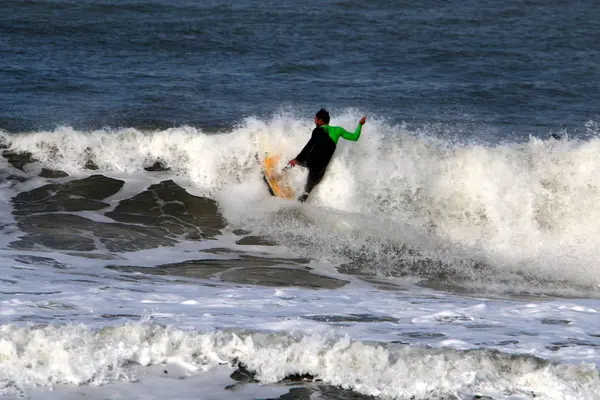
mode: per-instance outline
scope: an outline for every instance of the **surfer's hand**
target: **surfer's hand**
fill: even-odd
[[[364,116],[359,120],[358,124],[359,123],[360,125],[364,125],[366,121],[366,118],[368,117]]]
[[[287,165],[290,167],[295,167],[297,164],[297,160],[295,159],[293,159],[289,161]]]

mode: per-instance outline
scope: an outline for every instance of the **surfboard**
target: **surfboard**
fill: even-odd
[[[259,157],[264,178],[269,190],[272,195],[280,198],[292,200],[296,197],[293,189],[286,180],[284,176],[279,169],[279,162],[281,158],[280,155],[265,153],[263,157]]]

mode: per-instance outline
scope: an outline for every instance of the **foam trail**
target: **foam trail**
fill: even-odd
[[[225,215],[232,223],[251,224],[247,228],[273,232],[281,240],[303,230],[313,247],[308,252],[318,252],[320,245],[327,252],[355,246],[358,252],[373,251],[371,260],[383,266],[409,260],[387,250],[407,245],[421,253],[421,258],[445,263],[465,277],[472,273],[476,264],[491,266],[496,271],[497,281],[519,276],[525,280],[568,282],[594,290],[600,271],[597,262],[600,245],[600,226],[594,222],[600,218],[600,163],[596,156],[600,150],[600,141],[592,135],[587,141],[531,139],[527,142],[486,145],[478,143],[457,143],[421,132],[409,132],[405,126],[391,125],[376,116],[369,119],[357,144],[341,141],[325,178],[312,195],[309,204],[324,219],[315,225],[300,223],[297,215],[287,214],[284,223],[272,215],[279,206],[268,206],[255,158],[259,136],[283,155],[283,160],[294,157],[306,142],[312,128],[312,121],[281,112],[268,120],[248,118],[230,131],[218,134],[206,134],[196,128],[184,127],[152,132],[142,132],[132,129],[79,132],[66,127],[50,132],[2,135],[13,151],[28,151],[45,166],[76,174],[83,172],[86,163],[91,157],[103,173],[138,173],[150,163],[160,159],[172,170],[173,176],[189,181],[188,191],[219,198]],[[331,121],[352,130],[361,114],[349,109]],[[306,171],[296,168],[289,172],[289,178],[298,190],[304,182]],[[328,224],[327,214],[337,220]],[[386,229],[376,229],[381,220]]]

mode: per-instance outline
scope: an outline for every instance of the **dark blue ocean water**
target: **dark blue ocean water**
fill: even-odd
[[[157,0],[1,0],[0,5],[0,130],[22,132],[68,125],[80,130],[102,127],[129,127],[155,129],[188,124],[206,129],[231,125],[248,115],[265,116],[286,108],[309,118],[323,105],[334,111],[352,107],[364,113],[415,126],[437,124],[451,132],[482,137],[493,133],[516,138],[565,130],[575,137],[585,131],[585,122],[598,120],[600,100],[600,7],[595,0],[459,1],[282,1],[275,3],[251,0],[227,1]]]

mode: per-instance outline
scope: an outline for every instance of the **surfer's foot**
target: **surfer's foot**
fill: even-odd
[[[306,201],[308,197],[308,193],[305,193],[300,196],[299,196],[297,200],[302,203]]]

